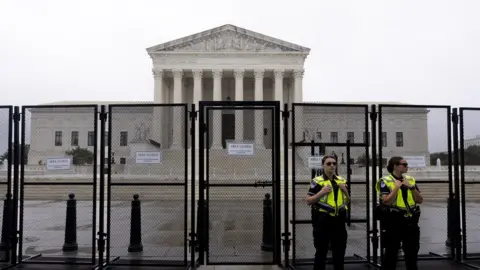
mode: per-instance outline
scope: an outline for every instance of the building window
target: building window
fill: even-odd
[[[354,137],[354,132],[347,132],[347,140],[351,142],[349,143],[353,143],[355,142]]]
[[[55,146],[62,146],[62,131],[56,131],[55,134]]]
[[[78,146],[79,136],[79,132],[77,131],[72,131],[71,136],[71,146]]]
[[[387,147],[387,134],[386,132],[382,132],[382,147]]]
[[[120,158],[120,164],[126,164],[126,159],[127,158],[124,157]]]
[[[330,139],[332,143],[338,143],[338,132],[331,132],[331,139]]]
[[[88,134],[88,141],[87,145],[90,146],[94,146],[95,140],[95,136],[93,131],[89,131]]]
[[[403,147],[403,132],[396,132],[396,146],[399,147]]]
[[[127,146],[128,136],[128,132],[124,131],[123,131],[121,132],[120,133],[120,146]]]
[[[319,141],[323,140],[322,139],[322,133],[320,132],[316,132],[316,139]]]

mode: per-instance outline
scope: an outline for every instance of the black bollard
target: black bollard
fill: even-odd
[[[140,195],[136,194],[133,196],[134,200],[132,201],[131,208],[131,221],[130,240],[130,244],[128,248],[128,252],[142,252],[143,248],[141,236],[141,203],[139,200],[139,196]]]
[[[262,251],[273,251],[273,216],[272,201],[270,198],[270,194],[266,193],[268,194],[265,194],[265,198],[263,201],[263,232],[261,248]]]
[[[7,198],[4,200],[3,217],[1,236],[0,249],[0,261],[8,261],[10,256],[9,257],[10,241],[10,228],[12,209],[12,196],[11,194],[7,194]]]
[[[72,193],[68,195],[70,200],[67,200],[66,217],[65,237],[65,241],[62,250],[67,252],[74,251],[78,250],[77,237],[77,233],[76,210],[76,203],[75,194]]]

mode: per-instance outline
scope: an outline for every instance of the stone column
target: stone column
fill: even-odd
[[[165,139],[164,141],[164,126],[165,128],[164,118],[162,113],[163,111],[162,107],[154,107],[153,114],[153,122],[152,124],[153,128],[152,139],[160,143],[162,149],[164,146]],[[163,84],[164,71],[160,70],[152,69],[153,74],[154,78],[154,103],[159,103],[161,104],[165,103],[165,96]]]
[[[256,147],[260,149],[264,149],[264,119],[263,114],[264,116],[263,110],[255,110],[255,118],[254,120],[255,124],[254,128],[255,140]],[[264,69],[258,69],[254,71],[255,82],[254,97],[254,101],[263,101],[263,87]]]
[[[244,99],[244,70],[242,69],[236,69],[238,70],[234,70],[235,82],[235,101],[243,101]],[[243,110],[235,110],[235,140],[239,141],[243,141],[244,137],[244,129]]]
[[[302,103],[303,101],[303,79],[304,71],[303,69],[293,70],[294,82],[294,103]],[[297,106],[295,110],[295,142],[300,142],[303,138],[304,122],[303,107]]]
[[[213,118],[211,125],[213,138],[212,137],[212,142],[211,149],[222,149],[222,110],[212,110]],[[222,93],[222,83],[223,70],[212,70],[213,80],[213,101],[221,101]]]
[[[283,97],[283,86],[284,70],[282,69],[276,69],[278,70],[274,70],[275,83],[274,100],[279,101],[280,103],[280,110],[283,110],[284,106]],[[284,135],[283,128],[284,128],[283,124],[283,120],[281,118],[280,125],[280,133],[279,137],[280,141],[280,146],[282,150],[283,148],[283,133]]]
[[[203,91],[202,86],[202,81],[203,71],[201,70],[192,70],[193,76],[193,84],[194,82],[193,91],[193,102],[196,106],[196,110],[199,110],[199,103],[202,99],[203,94],[202,96]],[[195,144],[196,148],[199,148],[199,139],[198,141],[199,135],[199,124],[198,117],[195,126],[196,133],[195,140]]]
[[[178,149],[182,148],[182,137],[184,137],[184,132],[182,132],[183,128],[184,121],[183,117],[183,110],[179,107],[173,107],[173,115],[172,120],[173,126],[172,145],[172,149]],[[182,103],[183,101],[182,93],[183,79],[183,74],[184,76],[183,70],[179,69],[174,69],[176,70],[172,70],[174,79],[173,103]]]

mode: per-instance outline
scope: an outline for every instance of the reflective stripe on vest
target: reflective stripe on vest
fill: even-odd
[[[376,185],[377,195],[378,193],[381,201],[382,195],[380,189],[380,183],[382,180],[391,192],[394,189],[395,185],[395,177],[391,174],[383,177],[377,181]],[[405,211],[409,211],[404,201],[403,196],[403,192],[401,188],[398,191],[396,199],[392,202],[391,206]],[[414,208],[416,205],[415,200],[414,202],[413,194],[411,190],[407,190],[407,201],[410,208]],[[414,185],[415,185],[416,180],[412,177],[407,175],[404,175],[404,181],[408,181],[409,184]]]
[[[315,204],[318,206],[320,212],[326,212],[333,216],[337,216],[339,210],[344,209],[348,209],[348,208],[345,202],[347,198],[340,188],[338,188],[337,195],[337,200],[335,203],[335,197],[333,193],[334,191],[330,180],[325,180],[322,175],[317,177],[313,179],[322,189],[325,186],[331,186],[332,190],[328,193],[321,197],[319,201]],[[339,185],[342,184],[346,184],[346,180],[338,176],[334,181]]]

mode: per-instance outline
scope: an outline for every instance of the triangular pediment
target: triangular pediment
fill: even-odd
[[[226,25],[205,31],[172,41],[148,48],[147,52],[151,53],[158,52],[298,52],[309,53],[310,49],[302,46],[291,43],[255,32],[232,25]]]

